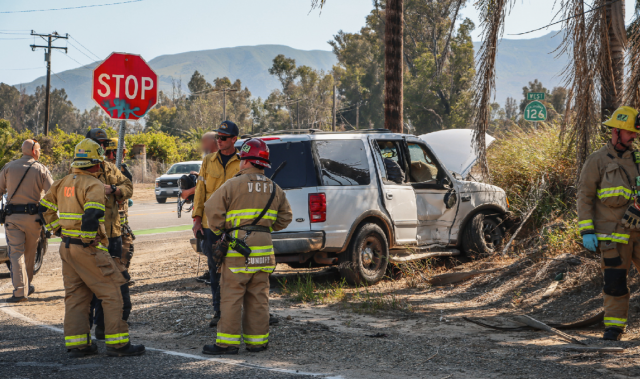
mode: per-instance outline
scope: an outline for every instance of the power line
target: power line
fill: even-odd
[[[115,5],[140,2],[145,0],[129,0],[131,1],[117,2],[118,3],[101,4],[89,5],[72,7],[58,8],[44,9],[32,10],[10,11],[1,11],[0,14],[19,13],[43,12],[48,11],[52,11],[69,10],[85,8],[101,7]]]
[[[527,34],[541,30],[557,24],[561,23],[586,14],[602,8],[606,6],[614,3],[619,1],[621,0],[613,0],[599,7],[590,9],[590,10],[577,14],[574,15],[565,19],[561,20],[533,30],[521,33],[511,34],[507,34],[510,35],[522,35]]]
[[[36,67],[34,68],[0,68],[0,71],[19,70],[30,70],[41,69],[44,67]]]
[[[76,46],[70,42],[68,42],[69,44],[70,45],[76,48],[78,52],[79,52],[85,56],[91,61],[92,61],[95,59],[86,54]]]
[[[102,58],[101,58],[97,55],[87,48],[81,43],[76,39],[70,35],[69,37],[74,41],[84,48],[87,51],[97,58],[98,60],[102,60]]]
[[[67,54],[63,54],[63,55],[72,60],[81,66],[80,68],[89,69],[89,70],[91,69],[85,66],[89,66],[81,63],[75,59],[68,55],[68,52]],[[60,53],[62,54],[61,51]]]
[[[26,37],[17,37],[15,38],[0,38],[0,40],[21,40],[30,39],[32,38]]]

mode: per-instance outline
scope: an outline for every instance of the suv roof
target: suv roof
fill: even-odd
[[[387,129],[364,129],[344,131],[323,131],[316,129],[288,129],[256,134],[246,134],[241,136],[241,140],[252,138],[260,138],[267,142],[275,140],[286,140],[290,141],[295,140],[330,139],[343,138],[346,136],[349,138],[356,138],[361,135],[383,135],[388,137],[389,135],[408,136],[415,136],[398,133],[394,133]]]

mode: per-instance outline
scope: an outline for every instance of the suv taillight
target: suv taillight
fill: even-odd
[[[309,194],[309,215],[311,223],[326,222],[326,197],[324,193],[316,193],[314,194]]]

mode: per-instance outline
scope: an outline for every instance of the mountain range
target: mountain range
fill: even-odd
[[[266,98],[272,90],[281,86],[276,78],[268,73],[274,57],[279,54],[295,59],[298,65],[306,65],[318,70],[330,70],[337,60],[334,54],[330,51],[315,50],[307,51],[280,45],[260,45],[258,46],[246,46],[197,51],[159,56],[147,61],[159,76],[160,89],[170,94],[173,79],[182,81],[182,91],[188,92],[186,85],[194,71],[198,70],[209,82],[218,77],[228,77],[233,81],[241,79],[243,87],[248,87],[254,97]],[[496,68],[496,89],[495,100],[503,106],[507,97],[511,96],[518,100],[522,97],[522,88],[530,81],[537,79],[550,89],[561,84],[560,74],[567,62],[566,56],[556,59],[554,52],[563,37],[553,32],[540,38],[515,40],[503,39],[499,44]],[[94,63],[51,76],[52,87],[65,89],[70,100],[81,110],[93,107],[94,103],[90,96],[92,70],[99,62]],[[27,93],[34,93],[36,87],[45,84],[45,76],[28,83],[19,84],[15,87],[24,87]],[[473,42],[476,53],[480,46],[480,42]]]

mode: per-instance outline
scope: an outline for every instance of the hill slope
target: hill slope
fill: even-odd
[[[547,88],[551,90],[556,86],[562,85],[561,73],[567,63],[567,57],[563,56],[556,59],[557,54],[553,52],[561,42],[562,34],[556,35],[557,32],[552,32],[542,37],[531,39],[503,39],[498,46],[498,53],[496,63],[496,89],[495,100],[503,107],[508,96],[513,97],[519,102],[522,97],[522,88],[528,85],[528,82],[537,79]],[[480,42],[474,42],[474,49],[477,53],[480,47]]]
[[[279,45],[262,45],[258,46],[247,46],[190,52],[160,56],[148,61],[150,65],[160,77],[160,89],[169,94],[172,87],[172,79],[182,79],[182,90],[188,93],[187,84],[193,73],[197,69],[210,82],[217,77],[227,76],[233,81],[240,78],[244,87],[248,87],[254,97],[266,97],[274,89],[280,86],[276,78],[270,75],[268,71],[274,57],[281,54],[295,59],[298,65],[306,65],[316,69],[330,70],[337,60],[332,52],[319,50],[305,51]],[[98,62],[71,70],[65,71],[51,77],[52,87],[59,88],[64,88],[75,106],[82,110],[93,107],[94,103],[91,97],[91,75]],[[41,77],[31,82],[17,85],[25,87],[27,93],[33,93],[36,87],[45,84],[45,77]]]
[[[332,52],[318,50],[308,51],[300,50],[280,45],[261,45],[188,52],[156,57],[148,62],[160,77],[160,89],[170,93],[172,79],[182,79],[182,90],[187,92],[187,84],[194,71],[198,70],[210,82],[217,77],[227,76],[233,81],[238,78],[242,80],[243,86],[248,87],[254,97],[266,97],[274,89],[279,87],[279,82],[267,72],[274,57],[280,53],[295,59],[298,65],[306,65],[316,69],[330,70],[337,60]],[[495,100],[503,105],[508,95],[518,100],[522,97],[522,87],[537,78],[549,89],[561,84],[560,74],[567,61],[566,56],[556,60],[554,52],[561,40],[561,35],[556,36],[554,32],[540,38],[520,40],[503,39],[498,47],[496,90]],[[70,100],[80,109],[92,108],[94,104],[90,97],[92,69],[98,64],[94,63],[77,69],[62,72],[52,76],[52,86],[56,88],[65,88]],[[22,84],[28,93],[33,93],[36,87],[45,83],[45,77],[41,77],[29,83]],[[476,53],[480,46],[480,42],[473,42]]]

